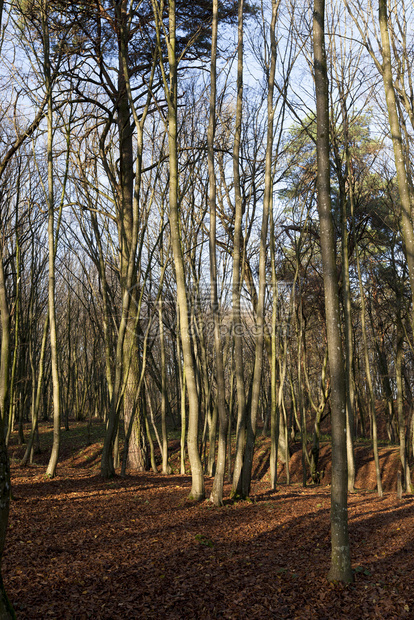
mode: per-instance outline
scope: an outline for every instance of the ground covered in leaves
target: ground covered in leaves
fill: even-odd
[[[207,501],[198,504],[187,500],[191,484],[190,476],[135,473],[106,482],[100,478],[98,468],[99,444],[93,444],[86,449],[66,456],[54,480],[45,480],[43,463],[23,470],[12,464],[13,495],[3,570],[5,584],[19,619],[106,619],[169,618],[173,619],[244,618],[316,619],[414,618],[414,497],[405,496],[399,501],[394,491],[387,491],[380,500],[374,491],[361,490],[349,498],[350,533],[355,582],[347,587],[326,582],[330,553],[329,511],[330,486],[302,488],[296,481],[290,486],[281,484],[277,492],[269,492],[265,475],[257,476],[250,501],[230,502],[218,510]],[[207,493],[213,481],[206,479]],[[257,472],[264,464],[258,459]]]

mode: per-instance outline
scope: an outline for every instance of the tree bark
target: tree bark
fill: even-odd
[[[340,189],[341,229],[342,277],[343,284],[342,291],[344,318],[345,344],[346,379],[346,391],[347,399],[346,418],[347,440],[348,486],[348,491],[353,493],[355,485],[355,464],[353,444],[354,411],[355,407],[355,388],[353,372],[353,353],[352,330],[351,297],[351,292],[349,270],[349,242],[347,224],[347,205],[345,187],[345,181],[342,174],[339,152],[337,158],[339,183]],[[346,169],[350,187],[352,186],[350,175],[348,118],[344,91],[341,96],[342,119],[344,126],[344,135],[346,155]]]
[[[161,448],[162,458],[162,474],[171,474],[171,468],[168,461],[168,440],[166,416],[167,406],[167,382],[166,363],[165,346],[164,335],[163,312],[162,307],[163,301],[159,300],[159,310],[158,314],[160,343],[161,363],[161,422],[162,444]]]
[[[187,298],[184,263],[180,229],[179,214],[178,184],[179,180],[177,134],[177,65],[176,42],[176,4],[174,0],[169,1],[168,12],[168,34],[166,38],[168,57],[169,74],[167,79],[163,64],[161,36],[163,7],[164,3],[158,9],[156,1],[152,0],[157,33],[157,43],[160,56],[160,68],[162,73],[164,88],[168,109],[168,134],[170,171],[169,188],[169,220],[176,279],[178,305],[180,320],[180,332],[189,405],[187,444],[192,476],[192,486],[189,498],[199,501],[204,499],[205,495],[203,470],[198,449],[198,435],[199,405],[195,363],[193,355],[189,319],[189,306]]]
[[[365,299],[365,294],[363,286],[360,264],[360,260],[358,242],[355,246],[358,278],[360,291],[361,309],[361,328],[363,340],[363,353],[365,366],[366,380],[368,391],[370,411],[372,430],[372,435],[373,449],[376,473],[377,485],[377,491],[380,498],[383,495],[379,457],[378,448],[377,425],[374,395],[369,358],[367,334],[365,319],[366,312]]]
[[[328,82],[324,36],[325,8],[325,0],[314,0],[313,23],[314,67],[317,114],[317,186],[324,287],[329,363],[332,386],[331,398],[332,452],[331,519],[331,565],[328,577],[329,581],[353,582],[351,566],[348,530],[346,437],[346,408],[345,377],[340,326],[339,297],[336,267],[334,235],[331,207],[330,186]]]
[[[217,88],[216,81],[217,34],[218,28],[218,0],[213,0],[213,13],[211,51],[211,77],[210,110],[208,132],[208,152],[209,186],[210,227],[209,236],[210,274],[210,298],[214,323],[214,346],[216,365],[216,383],[217,387],[216,402],[219,420],[219,431],[217,463],[212,492],[209,500],[215,505],[220,507],[223,503],[223,493],[226,459],[226,451],[228,416],[225,399],[225,384],[224,375],[223,352],[220,334],[220,318],[218,298],[216,246],[216,180],[214,168],[214,146],[216,123],[216,94]]]
[[[391,52],[389,36],[387,0],[379,0],[379,19],[382,47],[382,73],[392,140],[394,152],[394,156],[401,206],[400,226],[405,250],[412,298],[414,298],[414,236],[412,214],[413,207],[409,181],[405,164],[402,136],[397,107],[396,96],[392,76]],[[411,306],[411,322],[414,329],[414,302]]]
[[[398,416],[399,436],[400,456],[402,475],[402,482],[404,490],[408,493],[412,493],[412,488],[410,470],[407,454],[406,437],[406,427],[404,411],[402,372],[402,366],[404,351],[404,343],[403,328],[401,318],[401,296],[399,293],[397,300],[397,326],[396,335],[397,341],[396,360],[395,364],[396,368],[397,406]]]
[[[0,372],[0,570],[1,568],[1,561],[3,553],[8,522],[11,489],[10,482],[10,476],[7,446],[5,440],[5,435],[7,422],[9,381],[10,347],[10,315],[6,289],[6,285],[3,261],[3,247],[1,247],[0,256],[0,311],[1,333]],[[0,571],[0,617],[6,620],[10,618],[15,618],[15,615],[6,593]]]
[[[260,240],[258,295],[256,309],[256,337],[254,371],[250,415],[248,419],[246,448],[243,463],[242,486],[242,496],[247,497],[250,492],[252,470],[257,421],[262,375],[264,344],[265,308],[267,239],[269,220],[269,215],[272,211],[273,197],[273,177],[272,172],[273,156],[274,112],[274,88],[276,65],[276,55],[277,49],[275,31],[279,6],[279,0],[272,0],[272,17],[270,27],[271,52],[267,86],[267,133],[265,163],[265,182]]]
[[[53,105],[50,58],[50,45],[47,18],[47,9],[46,4],[42,2],[42,15],[44,66],[45,85],[47,96],[47,159],[48,181],[47,191],[48,225],[49,276],[48,283],[48,307],[50,327],[50,336],[51,358],[53,405],[53,441],[52,450],[46,472],[46,477],[53,478],[56,474],[60,443],[60,388],[58,362],[56,313],[55,306],[55,265],[54,194],[53,129]]]
[[[240,181],[240,156],[242,121],[243,89],[243,16],[244,0],[238,0],[238,54],[237,77],[237,93],[236,108],[235,131],[233,149],[233,165],[235,208],[233,254],[232,308],[232,323],[234,343],[234,356],[237,396],[236,452],[233,475],[232,495],[236,496],[242,494],[242,470],[246,439],[246,430],[245,426],[246,404],[243,353],[243,335],[240,303],[241,289],[242,230],[243,220],[243,208]]]

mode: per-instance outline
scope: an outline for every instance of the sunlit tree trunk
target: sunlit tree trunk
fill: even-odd
[[[236,451],[233,475],[232,495],[242,494],[242,469],[246,438],[245,418],[246,414],[246,403],[243,356],[243,335],[240,303],[241,289],[242,229],[243,219],[243,208],[240,181],[240,156],[242,121],[243,89],[243,16],[244,0],[238,0],[238,53],[237,76],[237,91],[235,129],[233,149],[233,166],[235,211],[234,226],[233,263],[232,299],[232,323],[234,343],[234,357],[237,397]]]
[[[232,483],[232,443],[231,439],[232,433],[232,428],[234,400],[234,386],[235,376],[233,354],[233,342],[229,353],[231,370],[230,370],[229,393],[230,391],[229,398],[228,410],[229,414],[228,426],[227,441],[227,479],[228,483]]]
[[[345,188],[345,181],[342,175],[341,165],[341,161],[338,153],[336,153],[340,189],[341,229],[342,277],[342,289],[344,320],[345,344],[346,379],[346,391],[347,399],[346,418],[347,440],[348,486],[348,491],[353,493],[355,484],[355,464],[353,444],[354,411],[355,407],[355,390],[353,370],[353,352],[352,329],[351,298],[351,292],[349,270],[349,239],[347,223],[347,204]],[[350,187],[351,186],[350,169],[348,118],[345,99],[345,95],[342,91],[341,96],[342,119],[344,126],[344,136],[346,155],[346,169]]]
[[[48,27],[46,23],[46,8],[42,18],[44,27],[45,80],[48,98],[47,121],[48,132],[47,145],[47,159],[48,179],[46,200],[48,207],[48,263],[49,267],[48,290],[48,309],[50,329],[51,363],[53,406],[53,442],[51,454],[46,472],[46,477],[53,478],[56,474],[60,443],[61,404],[60,385],[58,362],[58,348],[57,327],[55,303],[55,262],[58,244],[59,233],[68,177],[70,144],[70,119],[66,128],[66,163],[64,176],[62,180],[60,200],[58,206],[58,217],[55,226],[54,181],[53,136],[54,132],[53,123],[53,105],[50,61],[49,57],[50,47]]]
[[[51,364],[53,400],[53,440],[52,451],[45,475],[52,479],[55,475],[59,456],[60,436],[60,392],[57,343],[57,329],[55,303],[55,249],[54,186],[53,135],[53,105],[50,58],[50,45],[47,18],[47,7],[46,2],[42,2],[42,20],[44,55],[44,73],[47,98],[47,192],[46,198],[48,210],[48,241],[49,263],[48,296],[48,306],[50,330]]]
[[[193,356],[189,319],[189,304],[187,298],[184,263],[180,229],[178,188],[179,182],[177,136],[177,63],[176,40],[176,8],[174,0],[170,1],[168,7],[168,33],[165,39],[168,55],[168,77],[165,71],[162,55],[161,31],[164,27],[162,20],[164,5],[163,0],[159,4],[152,0],[156,25],[157,44],[160,57],[160,66],[168,109],[169,173],[169,219],[171,240],[175,269],[180,326],[181,343],[183,354],[189,406],[187,443],[192,477],[192,485],[190,497],[195,500],[202,500],[205,496],[203,471],[197,443],[198,434],[199,406],[195,362]]]
[[[412,214],[413,207],[410,192],[410,186],[405,163],[402,136],[397,107],[395,90],[393,85],[390,42],[389,37],[387,0],[379,0],[379,19],[382,47],[382,74],[394,153],[394,157],[401,205],[400,227],[404,243],[412,297],[414,297],[414,236]],[[414,328],[414,302],[411,306],[412,315],[411,320]]]
[[[271,334],[271,415],[270,424],[271,446],[269,469],[270,471],[270,485],[272,490],[276,490],[277,478],[278,446],[279,440],[281,410],[277,400],[277,361],[280,353],[278,345],[277,328],[278,294],[275,259],[275,245],[274,222],[273,214],[271,214],[270,231],[271,276],[272,280],[272,311]],[[283,386],[285,375],[281,373],[279,377],[279,385]]]
[[[351,566],[348,530],[347,491],[346,424],[346,409],[345,376],[340,326],[339,298],[335,254],[334,234],[331,207],[330,184],[329,141],[328,82],[324,36],[325,8],[325,0],[314,0],[313,25],[314,68],[317,114],[317,179],[318,205],[325,299],[325,305],[329,362],[332,386],[331,397],[332,455],[331,516],[331,565],[328,577],[330,581],[353,582]]]
[[[303,357],[304,343],[305,333],[304,335],[303,320],[302,295],[303,293],[301,283],[299,278],[299,301],[297,309],[296,331],[297,345],[297,372],[298,394],[298,403],[300,423],[301,442],[302,450],[301,454],[302,468],[302,483],[303,487],[306,487],[308,474],[307,469],[307,462],[308,458],[307,449],[307,435],[306,412],[304,401],[304,393],[302,377],[302,370],[304,363]],[[299,271],[299,252],[297,249],[297,268]]]
[[[184,475],[186,472],[185,468],[186,448],[187,421],[186,410],[186,381],[185,366],[179,362],[181,367],[181,371],[180,375],[181,379],[181,397],[180,401],[181,421],[180,453],[180,474]]]

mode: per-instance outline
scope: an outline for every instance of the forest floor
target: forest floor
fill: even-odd
[[[295,452],[291,458],[292,485],[280,484],[276,492],[269,491],[267,464],[268,439],[259,438],[250,501],[226,501],[224,508],[214,508],[207,500],[199,504],[188,500],[192,479],[187,475],[164,476],[151,473],[134,473],[105,482],[99,475],[102,428],[92,426],[91,445],[85,446],[85,426],[75,425],[62,434],[61,460],[56,479],[45,479],[46,451],[35,459],[37,464],[21,470],[17,464],[24,448],[11,444],[13,496],[3,566],[3,579],[19,620],[54,619],[193,619],[226,618],[325,619],[414,618],[414,496],[398,499],[394,489],[399,451],[391,446],[381,448],[385,494],[381,500],[375,492],[375,474],[369,447],[357,447],[357,492],[349,496],[349,524],[354,583],[348,586],[327,582],[330,555],[330,527],[329,446],[322,447],[320,463],[325,475],[320,486],[301,487],[300,452]],[[207,498],[213,481],[206,478]]]

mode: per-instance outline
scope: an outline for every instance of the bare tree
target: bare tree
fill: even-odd
[[[218,1],[213,0],[212,44],[211,49],[211,80],[210,109],[208,133],[209,196],[210,218],[210,237],[209,241],[210,257],[210,288],[211,304],[214,320],[214,345],[216,366],[217,404],[219,419],[219,438],[217,464],[212,493],[210,499],[215,505],[220,506],[223,502],[223,491],[226,457],[226,448],[228,417],[225,399],[225,386],[222,345],[220,335],[220,320],[218,298],[216,243],[216,180],[214,166],[214,143],[216,122],[217,60]]]
[[[203,472],[197,444],[199,413],[198,395],[189,321],[189,309],[186,288],[184,263],[182,250],[179,215],[178,182],[177,123],[177,64],[176,33],[176,6],[174,1],[169,1],[168,12],[168,31],[164,32],[163,14],[164,10],[164,1],[152,0],[156,28],[157,44],[165,96],[168,108],[168,127],[170,178],[169,185],[169,217],[171,241],[173,253],[177,288],[177,294],[180,322],[180,332],[189,402],[188,429],[187,442],[192,474],[192,480],[191,497],[196,500],[201,500],[205,497]],[[168,61],[168,76],[164,65],[162,37],[165,33],[164,41],[167,47]]]
[[[314,71],[317,113],[317,179],[318,203],[324,284],[329,363],[332,385],[331,399],[332,403],[332,475],[331,498],[331,567],[328,576],[330,580],[348,582],[353,580],[351,566],[348,530],[347,495],[346,424],[346,408],[345,377],[340,327],[339,298],[335,258],[333,226],[331,208],[330,184],[329,141],[328,78],[327,73],[325,43],[325,0],[315,0],[313,14]]]

